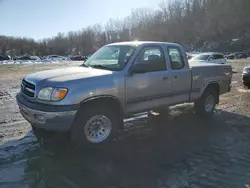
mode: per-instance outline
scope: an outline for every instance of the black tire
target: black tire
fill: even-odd
[[[245,86],[249,88],[250,88],[250,84],[248,83],[243,83],[244,85]]]
[[[86,107],[80,111],[73,126],[71,130],[71,141],[78,146],[82,147],[83,146],[92,146],[90,147],[103,145],[110,142],[114,140],[114,139],[117,135],[118,131],[122,126],[122,121],[123,123],[121,116],[114,108],[110,108],[105,105],[88,105],[90,106]],[[105,121],[109,121],[111,124],[111,129],[106,138],[100,139],[101,141],[96,142],[98,141],[91,140],[91,138],[94,134],[98,135],[99,133],[102,134],[102,130],[89,130],[89,123],[94,118],[98,116],[102,116],[103,117]],[[103,129],[99,127],[98,129]],[[96,132],[92,134],[93,133],[91,131]],[[90,124],[92,127],[93,125]]]
[[[209,116],[213,115],[215,107],[218,102],[217,101],[219,97],[218,95],[219,95],[216,89],[214,88],[207,88],[209,89],[205,90],[202,96],[199,100],[195,102],[194,107],[195,111],[198,116],[205,117],[211,117]],[[207,100],[211,100],[211,104],[210,108],[206,108],[206,102]]]

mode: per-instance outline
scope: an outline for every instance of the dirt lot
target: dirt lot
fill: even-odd
[[[245,187],[250,181],[250,91],[241,84],[241,71],[245,65],[250,65],[250,61],[231,61],[235,73],[232,82],[233,87],[231,92],[221,96],[220,105],[218,105],[214,117],[208,121],[201,120],[193,114],[192,105],[186,104],[173,107],[168,118],[150,121],[144,116],[126,122],[126,130],[113,144],[103,149],[83,151],[72,150],[64,153],[59,156],[50,154],[39,147],[34,137],[30,131],[30,125],[20,116],[15,100],[15,96],[18,91],[21,79],[29,73],[66,66],[72,66],[72,64],[58,65],[0,65],[0,103],[1,107],[0,114],[0,188],[25,187],[34,187],[38,188],[53,187],[67,188],[92,187],[124,188],[139,187],[147,188],[206,187]]]

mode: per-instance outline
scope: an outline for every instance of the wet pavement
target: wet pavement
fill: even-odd
[[[9,115],[4,117],[4,111],[0,112],[1,121],[0,138],[0,188],[7,188],[85,188],[95,188],[99,187],[108,188],[198,188],[209,187],[213,188],[228,187],[236,188],[245,187],[250,181],[250,91],[240,84],[240,73],[234,75],[232,92],[222,96],[214,116],[210,119],[201,119],[196,117],[190,104],[181,105],[171,108],[170,114],[148,119],[146,115],[141,115],[126,121],[126,128],[113,143],[102,148],[86,149],[69,148],[64,151],[54,153],[40,147],[33,135],[29,130],[29,124],[22,119],[16,108],[13,97],[18,90],[12,89],[6,89],[7,92],[0,93],[5,99],[1,101]]]

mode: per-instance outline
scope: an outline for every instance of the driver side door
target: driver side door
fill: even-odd
[[[126,105],[127,113],[134,113],[139,112],[157,107],[164,104],[168,104],[170,102],[171,90],[171,80],[169,76],[166,64],[166,60],[163,49],[159,46],[148,46],[141,49],[137,57],[134,62],[130,68],[130,74],[126,78]],[[138,70],[134,71],[133,69],[137,64],[142,67],[142,71]]]

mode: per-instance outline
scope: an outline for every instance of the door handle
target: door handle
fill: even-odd
[[[167,77],[162,77],[162,80],[167,80],[169,78]]]
[[[179,78],[179,76],[174,76],[175,79]]]

